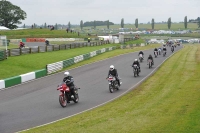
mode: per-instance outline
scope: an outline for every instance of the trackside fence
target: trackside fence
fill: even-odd
[[[85,42],[81,42],[70,44],[53,45],[47,46],[33,46],[29,48],[22,48],[8,49],[7,51],[7,55],[10,56],[17,56],[27,54],[36,53],[47,52],[54,51],[63,50],[77,48],[83,47],[96,46],[107,44],[109,44],[109,41],[98,41],[96,42],[89,42],[91,43]]]

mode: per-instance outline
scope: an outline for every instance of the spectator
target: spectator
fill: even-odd
[[[90,38],[88,38],[88,43],[90,43]]]

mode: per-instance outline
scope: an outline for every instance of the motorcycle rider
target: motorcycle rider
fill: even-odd
[[[47,45],[49,45],[49,42],[46,38],[45,43]]]
[[[74,80],[72,76],[70,76],[70,74],[67,70],[65,73],[64,71],[64,76],[63,83],[64,81],[69,88],[71,93],[75,98],[75,92],[74,91],[75,85],[74,84]],[[71,103],[70,102],[68,99],[70,98],[67,98],[67,103]]]
[[[138,60],[139,59],[135,59],[132,65],[132,67],[135,65],[137,65],[139,70],[139,72],[141,72],[140,68],[140,64]]]
[[[152,55],[150,54],[148,58],[147,57],[147,62],[149,59],[152,60],[152,65],[154,65],[154,63]]]
[[[173,53],[174,49],[174,45],[171,46],[171,50]]]
[[[159,56],[161,54],[162,48],[158,48]]]
[[[157,55],[158,55],[158,49],[156,47],[154,50],[154,56],[156,51]]]
[[[140,51],[138,55],[138,57],[141,53],[142,54],[142,58],[144,58],[144,54],[143,51]]]
[[[25,45],[21,40],[20,42],[20,48],[26,47],[25,46]]]
[[[117,81],[119,86],[120,86],[120,83],[118,74],[117,69],[114,68],[114,65],[111,65],[110,68],[110,70],[109,70],[107,78],[106,79],[110,76],[109,75],[111,75],[115,77]]]
[[[165,46],[163,48],[163,52],[166,52],[167,50]]]

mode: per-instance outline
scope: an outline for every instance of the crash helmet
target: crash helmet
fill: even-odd
[[[110,68],[111,71],[114,70],[114,65],[111,65]]]
[[[138,61],[138,59],[135,59],[135,61]]]
[[[64,77],[67,77],[71,74],[67,71],[65,72],[64,73]]]

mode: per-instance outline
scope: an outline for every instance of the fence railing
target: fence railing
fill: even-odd
[[[97,46],[107,44],[109,44],[109,41],[99,41],[97,42],[89,42],[91,43],[86,42],[82,42],[70,44],[53,45],[47,46],[32,46],[29,48],[20,48],[8,49],[7,51],[7,55],[10,56],[17,56],[26,54],[37,53],[46,52],[55,51],[69,49],[84,47],[93,46]]]
[[[6,54],[6,50],[0,50],[0,61],[6,59],[7,58]]]

